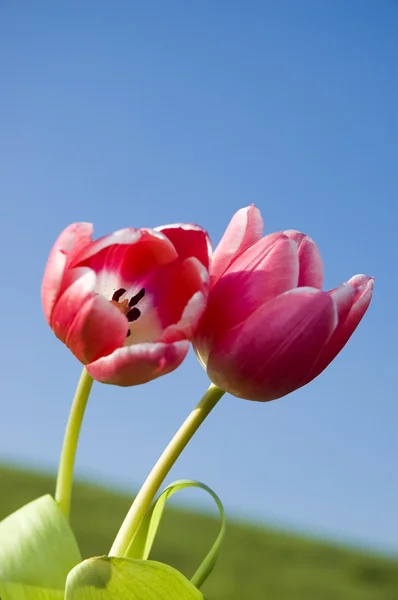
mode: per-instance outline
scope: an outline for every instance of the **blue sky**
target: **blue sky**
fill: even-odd
[[[2,393],[0,458],[54,469],[57,465],[63,431],[81,366],[45,325],[40,302],[40,285],[44,266],[54,239],[67,224],[80,220],[93,221],[97,236],[125,226],[151,226],[188,220],[206,226],[216,244],[234,211],[252,202],[261,209],[267,231],[297,227],[317,241],[325,262],[327,288],[363,271],[376,278],[374,299],[364,321],[340,356],[316,381],[288,397],[263,405],[225,396],[174,468],[170,479],[190,477],[205,481],[221,495],[229,514],[378,548],[398,552],[397,408],[397,195],[398,5],[393,1],[339,0],[328,3],[315,0],[163,2],[38,2],[0,3],[0,189],[2,277],[1,313],[2,341],[0,348]],[[132,489],[140,484],[169,439],[207,387],[206,377],[192,353],[177,372],[144,386],[125,389],[95,384],[88,408],[77,459],[79,474]],[[187,501],[202,505],[203,496],[186,494]]]

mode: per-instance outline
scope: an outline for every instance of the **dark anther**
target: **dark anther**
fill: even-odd
[[[122,288],[121,288],[114,292],[114,293],[112,297],[112,300],[118,302],[121,297],[126,291],[126,289]]]
[[[134,307],[145,295],[145,288],[142,288],[137,294],[130,299],[129,304],[130,307]]]
[[[132,308],[127,312],[126,316],[129,322],[131,322],[135,321],[140,317],[141,313],[141,312],[138,308],[134,307],[135,308]]]
[[[126,338],[130,336],[131,334],[131,332],[129,328],[126,335]]]

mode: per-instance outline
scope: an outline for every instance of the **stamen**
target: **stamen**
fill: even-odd
[[[126,291],[126,289],[122,288],[121,288],[114,292],[114,293],[112,297],[112,300],[118,302],[121,297]]]
[[[145,288],[143,288],[134,296],[130,298],[129,305],[130,307],[134,307],[145,295]]]
[[[126,316],[129,322],[131,322],[135,321],[140,317],[141,313],[141,312],[138,308],[134,307],[135,308],[132,308],[127,312]]]

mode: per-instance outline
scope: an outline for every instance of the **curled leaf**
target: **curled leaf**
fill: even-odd
[[[191,583],[199,589],[215,566],[219,553],[220,547],[225,534],[226,522],[224,509],[220,499],[214,491],[206,485],[200,482],[192,480],[179,480],[166,487],[145,517],[137,533],[131,543],[127,551],[125,556],[131,558],[139,558],[145,560],[149,557],[159,526],[162,517],[166,502],[172,495],[186,488],[195,487],[203,490],[210,494],[216,503],[221,517],[221,525],[219,533],[212,547],[191,579]]]

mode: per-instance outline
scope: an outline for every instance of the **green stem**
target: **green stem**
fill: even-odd
[[[138,530],[144,517],[161,485],[172,467],[190,440],[208,415],[218,402],[225,392],[211,384],[204,396],[177,432],[156,463],[136,497],[117,535],[108,556],[124,557],[127,553],[129,546]]]
[[[94,381],[84,367],[80,378],[73,401],[65,433],[57,477],[55,499],[66,518],[69,519],[73,478],[73,472],[76,452],[80,431],[85,410],[93,382]]]

